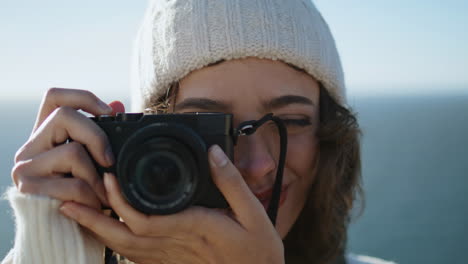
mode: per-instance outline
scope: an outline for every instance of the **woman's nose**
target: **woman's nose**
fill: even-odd
[[[262,189],[273,184],[274,180],[276,165],[275,150],[275,146],[267,143],[268,139],[256,133],[248,136],[240,137],[235,148],[234,155],[235,166],[238,168],[247,184],[254,190]]]

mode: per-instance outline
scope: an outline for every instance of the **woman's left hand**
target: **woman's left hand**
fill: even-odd
[[[104,175],[104,181],[110,205],[125,222],[121,222],[103,214],[101,211],[73,202],[65,202],[61,208],[62,213],[73,219],[94,233],[100,241],[121,255],[136,263],[253,263],[257,264],[266,263],[284,263],[284,252],[282,240],[269,219],[262,205],[250,190],[237,169],[218,146],[210,147],[209,157],[212,176],[215,183],[227,200],[232,211],[205,208],[194,206],[175,214],[169,215],[145,215],[131,207],[121,196],[118,184],[114,176],[110,174]]]

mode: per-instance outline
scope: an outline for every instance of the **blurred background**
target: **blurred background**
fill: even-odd
[[[363,176],[366,195],[366,207],[362,216],[354,220],[349,229],[349,252],[371,255],[403,263],[462,263],[468,248],[468,147],[468,49],[467,16],[468,2],[460,0],[435,1],[373,0],[351,1],[337,1],[315,0],[316,4],[329,24],[341,55],[348,87],[348,102],[358,114],[363,131]],[[128,87],[132,44],[147,1],[62,1],[2,0],[0,6],[0,111],[3,115],[0,133],[0,192],[4,192],[11,183],[10,175],[14,154],[29,136],[42,95],[50,87],[80,88],[90,90],[106,101],[119,100],[129,103]],[[14,221],[7,201],[0,199],[0,260],[14,244]]]

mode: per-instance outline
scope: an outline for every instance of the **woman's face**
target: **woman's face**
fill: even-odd
[[[249,58],[228,61],[192,72],[180,82],[179,90],[177,94],[175,112],[217,112],[232,113],[234,117],[234,127],[245,121],[258,119],[268,113],[273,113],[286,121],[288,132],[288,144],[287,155],[284,172],[283,187],[277,221],[277,230],[283,239],[298,217],[306,201],[308,190],[314,179],[314,170],[317,153],[317,145],[316,132],[319,122],[319,87],[317,82],[308,74],[298,71],[284,63],[277,61]],[[253,135],[240,137],[235,148],[234,163],[250,188],[260,201],[267,208],[276,174],[280,149],[278,132],[275,124],[271,122],[262,126]]]

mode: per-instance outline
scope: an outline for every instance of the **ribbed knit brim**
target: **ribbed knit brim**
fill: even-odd
[[[339,104],[345,104],[345,88],[342,67],[335,43],[328,26],[312,2],[307,0],[157,0],[150,2],[136,41],[135,63],[133,76],[132,107],[133,111],[141,111],[150,103],[151,95],[164,95],[171,84],[178,81],[194,70],[201,68],[217,61],[253,57],[283,61],[304,70],[322,83]]]

